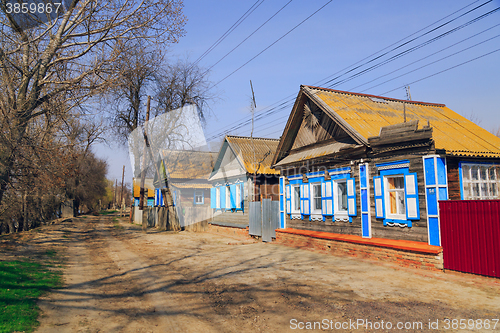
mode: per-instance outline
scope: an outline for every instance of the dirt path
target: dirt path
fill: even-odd
[[[348,324],[362,320],[377,325],[390,322],[394,331],[398,322],[414,325],[401,331],[429,331],[429,321],[438,323],[438,330],[446,329],[446,319],[459,319],[494,319],[500,317],[500,280],[452,273],[428,272],[375,264],[362,260],[330,256],[272,244],[240,242],[212,234],[183,232],[173,233],[150,231],[146,235],[141,232],[140,227],[123,222],[117,227],[113,226],[112,217],[88,217],[55,226],[44,235],[49,245],[65,251],[65,288],[55,291],[39,303],[43,312],[39,332],[293,332],[309,322],[329,323],[327,331],[382,331]],[[493,323],[489,329],[473,327],[475,332],[481,331],[492,332]],[[335,323],[345,326],[335,329]],[[494,331],[500,332],[500,323]]]

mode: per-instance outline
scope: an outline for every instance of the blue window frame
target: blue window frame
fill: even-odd
[[[379,170],[380,176],[373,177],[376,218],[383,219],[383,225],[392,225],[396,224],[401,225],[412,226],[412,220],[419,220],[420,216],[418,194],[418,188],[417,173],[409,173],[409,160],[399,161],[375,165]]]

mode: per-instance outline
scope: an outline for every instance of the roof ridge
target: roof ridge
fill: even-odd
[[[427,105],[432,106],[443,107],[447,106],[445,104],[419,101],[405,100],[388,97],[381,96],[368,94],[358,93],[333,89],[314,86],[305,85],[301,85],[301,87],[308,87],[308,88],[321,90],[339,93],[342,94],[347,94],[351,95],[367,97],[376,98],[382,99],[390,101],[407,103],[416,104]]]
[[[247,139],[254,139],[263,140],[274,141],[278,141],[278,143],[280,139],[269,138],[255,137],[244,136],[230,135],[226,135],[226,137],[236,138]]]

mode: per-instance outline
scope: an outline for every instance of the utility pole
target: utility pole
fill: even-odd
[[[148,143],[147,132],[147,128],[149,120],[150,110],[150,104],[151,98],[152,97],[148,96],[147,103],[146,117],[144,131],[144,140],[145,138],[143,154],[142,169],[141,176],[140,195],[139,210],[143,210],[144,208],[144,196],[145,188],[146,166],[146,155]]]
[[[256,192],[257,187],[256,180],[256,175],[257,171],[255,168],[255,147],[253,139],[254,121],[254,114],[256,107],[255,97],[253,89],[252,81],[250,79],[250,83],[252,94],[252,101],[251,105],[252,119],[251,137],[253,152],[253,164],[254,168],[253,187],[253,201],[256,201]]]
[[[124,200],[123,196],[124,186],[124,179],[125,165],[123,165],[122,176],[121,190],[120,201],[120,206],[121,210],[124,210],[125,208]],[[124,214],[124,211],[120,212],[123,214]]]
[[[406,99],[410,101],[411,101],[410,86],[408,85],[406,86],[405,87],[406,95]],[[404,122],[406,122],[406,104],[407,103],[403,102],[404,110]]]
[[[124,179],[125,165],[123,165],[122,175],[121,190],[120,203],[124,202],[123,201],[123,197],[124,183]]]
[[[113,209],[117,208],[116,207],[117,195],[117,179],[115,179],[114,195],[113,205]]]

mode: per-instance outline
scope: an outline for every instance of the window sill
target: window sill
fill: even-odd
[[[392,226],[407,227],[411,228],[412,227],[412,223],[411,220],[394,219],[388,218],[389,219],[384,219],[383,224],[385,226]]]

